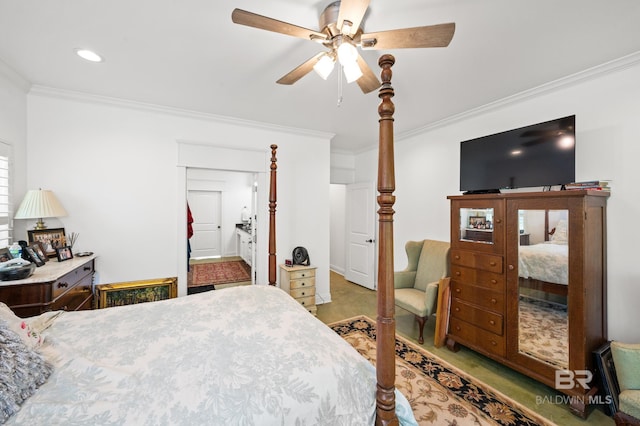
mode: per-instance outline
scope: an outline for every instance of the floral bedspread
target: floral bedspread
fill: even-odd
[[[43,332],[44,343],[40,350],[55,369],[48,380],[21,408],[7,424],[158,425],[369,425],[374,423],[376,378],[372,366],[345,341],[280,289],[267,286],[243,286],[208,292],[163,301],[89,311],[60,313]]]
[[[549,242],[527,246],[519,246],[519,276],[525,278],[532,278],[543,281],[559,284],[568,284],[568,243],[561,244]]]

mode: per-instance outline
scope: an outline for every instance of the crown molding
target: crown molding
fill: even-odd
[[[30,82],[16,71],[7,64],[0,58],[0,74],[6,76],[10,81],[21,89],[25,94],[28,93],[32,86]]]
[[[147,103],[124,99],[92,94],[81,92],[38,85],[32,85],[29,94],[32,95],[71,100],[81,102],[99,104],[150,112],[165,114],[176,117],[188,118],[266,130],[319,138],[331,140],[335,135],[334,133],[284,126],[226,116]]]
[[[640,63],[640,50],[628,55],[547,83],[518,93],[458,114],[453,115],[421,127],[400,133],[395,136],[398,141],[464,120],[494,110],[528,99],[538,97],[559,89],[565,88],[610,74],[635,66]]]

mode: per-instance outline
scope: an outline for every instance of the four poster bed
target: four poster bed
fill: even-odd
[[[406,398],[395,394],[395,333],[393,287],[393,207],[394,202],[393,115],[391,77],[392,55],[380,57],[383,84],[380,90],[380,154],[378,183],[379,197],[379,266],[377,334],[377,364],[375,368],[343,339],[275,285],[276,145],[271,146],[271,162],[269,254],[269,285],[236,287],[155,302],[78,312],[51,311],[35,317],[20,319],[5,305],[0,303],[0,423],[15,424],[322,424],[398,424],[398,420],[414,421]]]

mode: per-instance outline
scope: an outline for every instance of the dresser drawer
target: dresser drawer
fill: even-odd
[[[94,273],[94,262],[88,262],[88,263],[67,273],[52,283],[52,298],[54,299],[63,294],[75,285],[90,276],[90,285],[91,283],[91,278]]]
[[[504,337],[492,333],[454,317],[450,318],[450,334],[453,335],[455,340],[463,344],[467,344],[473,348],[480,348],[489,353],[502,357],[506,355],[506,347]]]
[[[65,293],[52,301],[51,308],[53,310],[60,310],[71,311],[89,309],[92,307],[93,296],[92,289],[92,275],[88,276],[85,276],[81,281],[76,283]]]
[[[452,265],[457,265],[494,272],[495,273],[503,273],[503,260],[502,256],[493,255],[489,254],[474,252],[464,250],[452,249],[451,252],[451,261]]]
[[[486,288],[493,291],[504,292],[506,283],[504,274],[469,268],[453,264],[451,267],[451,276],[453,280],[463,283]]]
[[[294,289],[299,289],[303,288],[314,287],[315,285],[315,277],[307,277],[309,278],[293,279],[290,282],[290,293],[292,294]]]
[[[493,333],[502,336],[503,334],[503,316],[500,314],[482,309],[476,306],[454,299],[451,303],[451,315],[456,318],[460,319]]]
[[[290,294],[293,298],[297,299],[306,297],[315,296],[315,286],[301,286],[303,287],[293,288],[291,289]]]
[[[315,269],[307,269],[303,270],[292,270],[289,274],[289,278],[292,280],[300,279],[304,279],[312,277],[315,277]]]
[[[303,297],[294,299],[297,301],[302,305],[306,307],[316,306],[315,305],[315,296],[309,296],[307,297]]]
[[[451,290],[452,300],[457,298],[470,303],[490,310],[497,313],[504,313],[504,293],[489,291],[484,288],[460,283],[456,281],[451,281]]]

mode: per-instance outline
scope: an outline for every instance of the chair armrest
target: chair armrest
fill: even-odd
[[[413,288],[415,283],[416,271],[399,271],[394,273],[394,288]]]
[[[427,311],[427,317],[435,313],[437,308],[437,301],[438,293],[439,281],[435,281],[428,284],[426,288],[425,295],[425,304]]]

